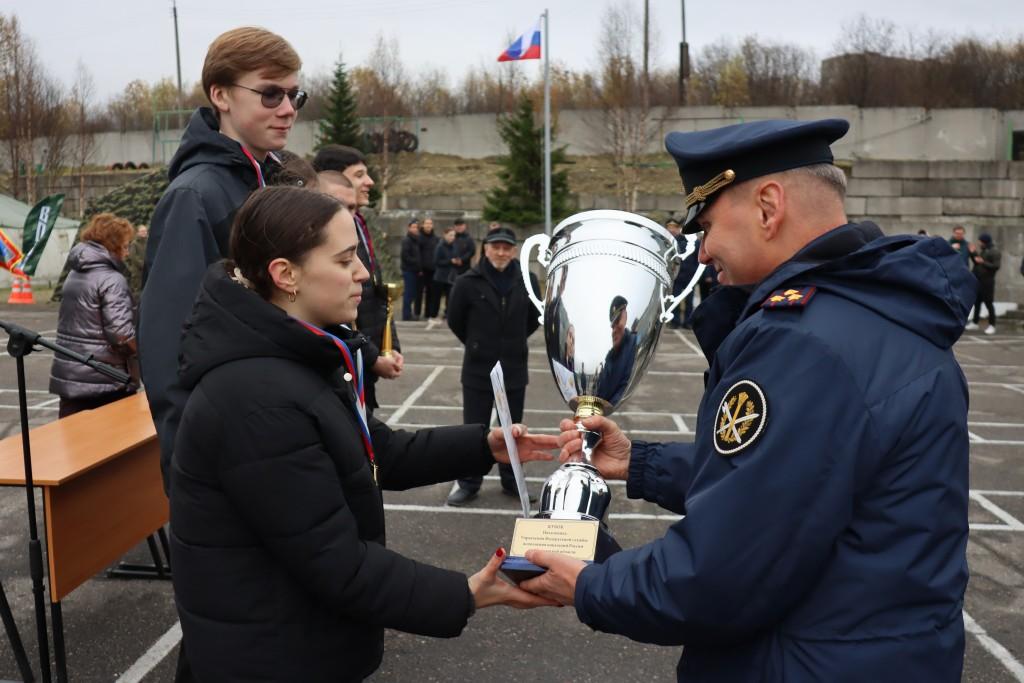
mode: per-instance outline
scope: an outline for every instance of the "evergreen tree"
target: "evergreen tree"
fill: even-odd
[[[344,63],[340,58],[335,69],[325,108],[325,117],[320,120],[316,146],[319,148],[328,144],[336,144],[347,145],[365,151],[365,138],[361,129],[357,112],[357,102],[349,81]]]
[[[501,184],[488,192],[483,215],[486,220],[495,220],[520,225],[531,225],[544,223],[544,195],[543,126],[535,127],[532,101],[524,94],[513,113],[498,120],[499,132],[508,149],[508,155],[498,158],[502,169],[498,174]],[[565,146],[551,151],[551,189],[552,221],[557,222],[571,211],[567,172],[556,170],[557,166],[566,164]]]

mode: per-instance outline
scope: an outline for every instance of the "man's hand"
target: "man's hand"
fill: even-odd
[[[559,447],[558,437],[554,435],[529,435],[526,425],[517,423],[512,426],[512,430],[521,463],[539,460],[553,460],[554,456],[549,452]],[[496,427],[488,434],[487,441],[495,460],[500,463],[508,464],[510,460],[501,427]]]
[[[594,416],[582,420],[583,427],[602,433],[602,439],[592,456],[592,463],[605,479],[614,479],[623,480],[627,479],[631,450],[631,443],[615,422],[601,416]],[[561,433],[557,439],[561,450],[559,458],[562,462],[580,459],[582,454],[582,439],[575,422],[569,419],[563,419],[560,424]]]
[[[393,351],[391,356],[380,355],[374,364],[371,369],[373,373],[380,377],[387,379],[394,379],[400,376],[404,363],[404,359],[398,351]]]
[[[505,556],[504,548],[499,548],[482,569],[468,579],[469,587],[476,605],[477,609],[497,605],[504,605],[519,609],[524,609],[542,606],[558,606],[559,603],[523,590],[501,579],[497,573]]]
[[[524,581],[520,584],[520,588],[561,605],[573,605],[577,580],[580,573],[586,566],[585,562],[557,553],[539,550],[528,550],[525,559],[534,564],[547,569],[545,573],[535,578]]]

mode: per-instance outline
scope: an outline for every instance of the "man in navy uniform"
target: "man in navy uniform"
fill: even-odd
[[[669,134],[666,141],[687,189],[685,231],[703,231],[699,260],[717,271],[722,285],[694,314],[694,331],[710,363],[693,443],[632,443],[611,419],[590,417],[583,424],[605,435],[594,462],[606,478],[627,480],[627,493],[684,515],[658,540],[590,565],[545,551],[528,551],[527,559],[549,570],[522,587],[574,606],[580,620],[595,629],[661,645],[686,645],[677,670],[678,680],[769,681],[960,681],[964,650],[963,599],[967,581],[968,495],[968,387],[952,351],[974,299],[974,283],[960,256],[942,238],[886,237],[874,223],[848,223],[844,211],[845,176],[834,164],[829,145],[847,132],[848,122],[836,119],[812,122],[762,121],[702,132]],[[569,420],[562,422],[563,459],[580,452],[578,434]]]

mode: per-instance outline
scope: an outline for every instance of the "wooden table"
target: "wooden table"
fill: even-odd
[[[30,433],[34,484],[43,489],[51,603],[57,603],[85,581],[121,558],[133,547],[160,529],[169,521],[169,506],[163,489],[159,460],[159,445],[144,392],[94,410],[81,412],[33,429]],[[0,485],[24,486],[25,478],[21,433],[0,441]]]

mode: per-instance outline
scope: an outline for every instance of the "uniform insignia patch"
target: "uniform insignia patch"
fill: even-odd
[[[807,306],[810,300],[816,291],[816,287],[810,285],[809,287],[780,289],[774,292],[762,303],[761,308],[769,309],[778,308],[801,308]]]
[[[724,456],[733,456],[756,441],[762,433],[767,419],[767,405],[765,397],[760,387],[750,380],[741,380],[732,386],[726,393],[722,400],[717,414],[714,444],[717,451]]]

